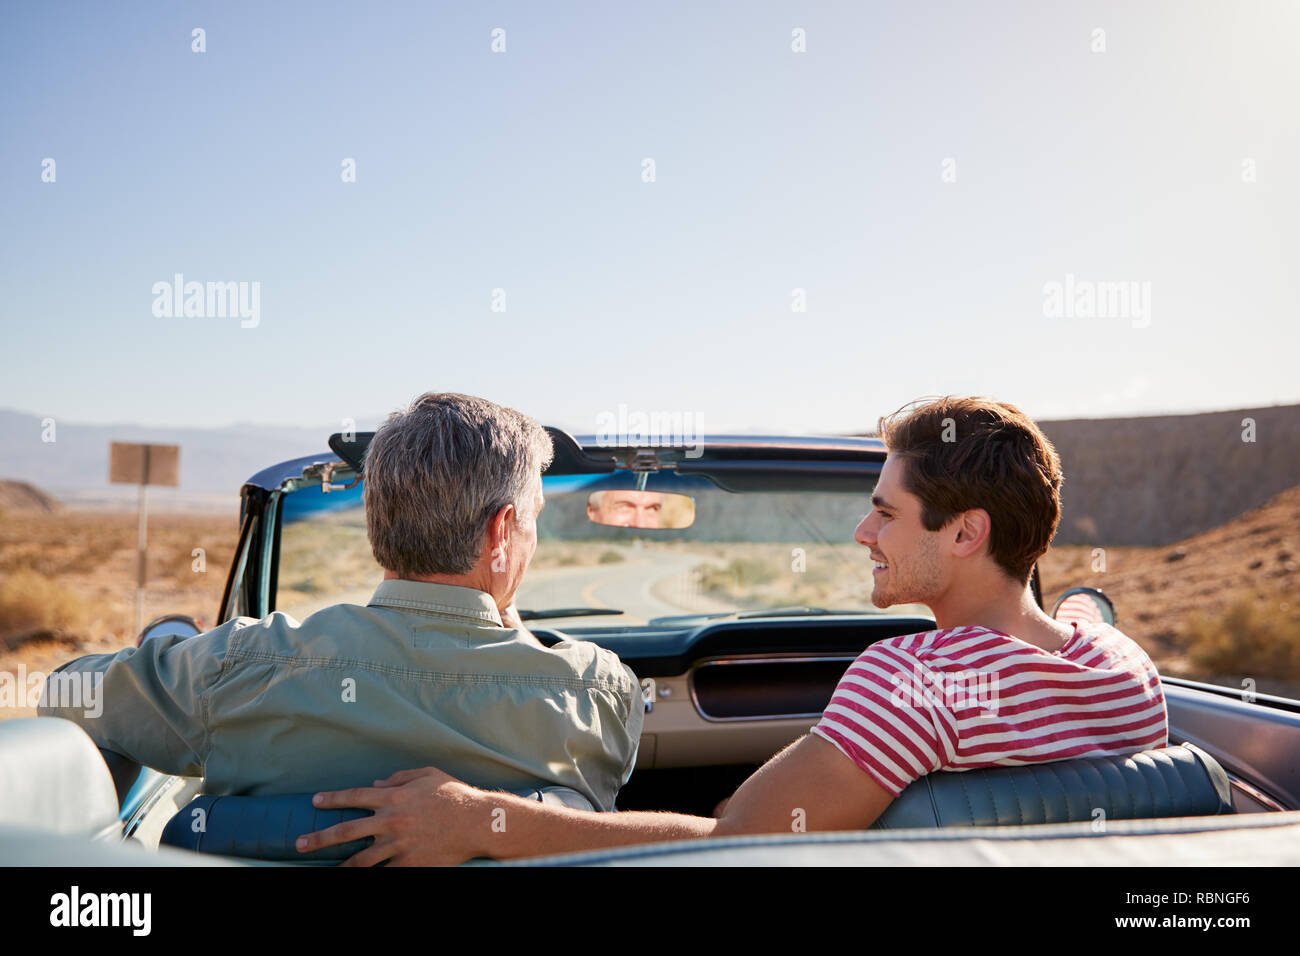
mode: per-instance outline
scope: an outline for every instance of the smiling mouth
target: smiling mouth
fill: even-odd
[[[877,561],[873,561],[874,566],[873,573],[877,573],[888,569],[889,565],[885,562],[876,560]]]

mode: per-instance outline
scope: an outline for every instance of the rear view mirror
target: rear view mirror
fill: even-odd
[[[694,523],[695,508],[693,499],[681,494],[652,491],[622,490],[604,490],[591,493],[588,498],[587,517],[593,523],[607,526],[649,529],[680,529],[689,527]]]
[[[1091,622],[1100,622],[1114,626],[1116,621],[1116,613],[1112,601],[1099,589],[1088,587],[1076,587],[1065,591],[1057,601],[1052,612],[1052,617],[1056,620],[1068,623],[1077,622],[1081,624]]]

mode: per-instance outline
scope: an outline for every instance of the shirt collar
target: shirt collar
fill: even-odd
[[[389,579],[381,582],[367,605],[401,609],[420,610],[477,621],[503,627],[499,611],[491,595],[473,588],[401,579]]]

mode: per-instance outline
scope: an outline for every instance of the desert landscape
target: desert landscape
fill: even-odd
[[[113,651],[133,644],[137,520],[135,514],[50,508],[48,500],[40,507],[14,508],[11,502],[0,515],[0,672],[47,672],[73,657]],[[213,624],[239,532],[230,516],[153,515],[149,523],[149,564],[144,606],[145,621],[166,612],[192,613],[207,627]],[[30,707],[0,707],[0,719],[34,715]]]

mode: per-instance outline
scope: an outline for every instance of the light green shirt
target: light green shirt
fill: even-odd
[[[38,713],[74,720],[101,746],[168,774],[205,777],[206,793],[273,795],[368,785],[401,769],[433,765],[468,783],[488,789],[518,790],[555,784],[574,788],[603,810],[613,809],[615,796],[632,772],[645,713],[636,676],[611,652],[587,642],[564,642],[548,649],[527,631],[504,628],[492,596],[474,589],[405,580],[382,581],[368,605],[336,605],[314,613],[300,623],[279,611],[262,620],[238,618],[191,638],[159,637],[118,653],[86,656],[63,666],[60,673],[81,672],[86,684],[101,680],[102,716],[88,716],[86,707],[51,707],[49,683]]]

